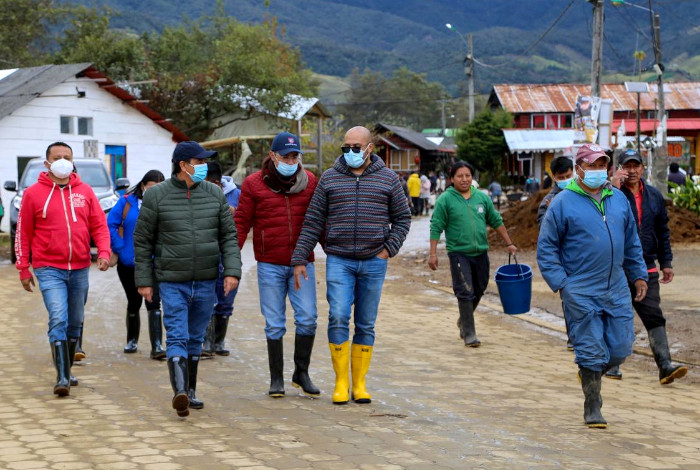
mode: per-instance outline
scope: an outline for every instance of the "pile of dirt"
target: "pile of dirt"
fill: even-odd
[[[513,242],[521,249],[525,250],[536,249],[539,227],[536,221],[537,211],[541,201],[548,192],[544,190],[523,202],[517,202],[502,213],[504,223]],[[700,216],[689,210],[676,207],[668,206],[669,224],[672,243],[700,243]],[[489,244],[496,247],[501,246],[503,242],[496,232],[491,230],[489,234]]]

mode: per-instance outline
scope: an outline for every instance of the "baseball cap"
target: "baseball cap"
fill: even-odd
[[[578,163],[582,161],[590,164],[602,157],[606,158],[609,163],[610,157],[605,153],[605,149],[599,145],[595,144],[583,144],[578,150],[576,154],[576,162]]]
[[[271,150],[283,156],[292,152],[296,152],[303,155],[298,137],[292,133],[286,132],[282,132],[277,134],[273,140],[271,146]]]
[[[627,149],[624,153],[620,155],[619,164],[622,165],[630,161],[636,161],[641,164],[643,160],[641,156],[636,150],[632,149]]]
[[[204,149],[201,145],[193,141],[185,141],[177,144],[173,152],[172,162],[187,161],[191,159],[207,159],[217,155],[219,152]]]

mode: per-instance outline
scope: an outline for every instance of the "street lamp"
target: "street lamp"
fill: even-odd
[[[449,23],[445,23],[446,28],[458,34],[462,41],[466,47],[466,55],[464,60],[465,74],[467,79],[468,89],[469,113],[468,115],[470,124],[474,118],[474,64],[472,46],[472,35],[468,34],[468,40],[465,40],[464,36],[452,25]]]

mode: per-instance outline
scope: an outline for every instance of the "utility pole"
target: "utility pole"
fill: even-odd
[[[657,136],[657,140],[660,139],[659,145],[654,150],[654,157],[652,161],[652,167],[650,170],[651,184],[661,191],[663,194],[667,194],[667,166],[668,162],[667,135],[666,125],[663,125],[661,136]],[[657,94],[658,104],[658,110],[657,119],[660,124],[664,122],[665,114],[664,84],[663,79],[664,67],[662,63],[660,28],[660,19],[658,13],[653,13],[653,38],[655,61],[654,70],[656,71],[658,80],[658,90]],[[649,8],[651,11],[651,0],[649,0]]]
[[[595,97],[601,97],[601,83],[602,67],[603,45],[604,13],[604,0],[588,0],[594,5],[593,18],[594,16],[593,35],[593,44],[591,70],[591,95]]]
[[[465,65],[465,73],[468,83],[468,89],[469,111],[468,119],[471,124],[474,118],[474,68],[472,35],[470,32],[467,37],[468,39],[468,51],[464,61]]]
[[[441,134],[444,138],[446,131],[446,124],[445,103],[445,99],[441,99],[441,125],[442,127]]]

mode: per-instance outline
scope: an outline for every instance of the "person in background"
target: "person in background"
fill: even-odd
[[[622,363],[631,354],[634,341],[634,318],[629,283],[634,285],[634,301],[641,302],[647,294],[647,273],[636,225],[629,203],[622,192],[613,188],[607,178],[607,166],[609,158],[599,145],[585,144],[577,150],[575,170],[577,176],[549,205],[540,229],[537,248],[537,259],[541,274],[552,290],[560,293],[567,318],[584,396],[584,422],[589,428],[606,428],[607,423],[602,414],[601,377],[609,369]]]
[[[457,161],[449,171],[453,183],[437,201],[430,223],[430,243],[429,266],[433,271],[438,269],[437,245],[444,231],[446,242],[454,293],[458,300],[460,336],[467,347],[479,347],[481,343],[476,335],[474,317],[474,312],[488,284],[490,268],[488,254],[487,225],[493,228],[506,243],[509,253],[514,254],[518,251],[509,236],[499,213],[494,207],[490,197],[473,187],[471,179],[475,170],[472,165],[464,161]]]
[[[552,172],[554,184],[551,190],[542,200],[538,208],[536,220],[540,226],[547,210],[553,199],[564,190],[573,179],[573,150],[568,150],[564,155],[553,159],[550,163],[550,171]],[[564,315],[567,337],[567,344],[566,346],[569,351],[573,351],[573,345],[569,336],[569,326],[567,316]]]
[[[674,365],[671,361],[671,356],[666,331],[666,321],[660,306],[660,284],[668,284],[674,279],[672,263],[673,257],[671,246],[667,212],[663,194],[643,180],[644,166],[642,157],[635,150],[631,149],[621,155],[619,162],[623,170],[617,172],[613,184],[617,182],[628,200],[638,229],[648,273],[648,293],[641,302],[633,298],[632,305],[643,323],[648,334],[649,344],[659,371],[659,381],[663,386],[687,375],[687,367]],[[622,374],[618,366],[607,371],[605,375],[610,378],[621,379]],[[630,284],[630,292],[635,298],[635,286]],[[657,260],[660,266],[655,265]]]
[[[172,156],[173,169],[172,177],[148,190],[145,195],[134,235],[135,258],[136,262],[135,282],[141,295],[148,301],[153,301],[154,286],[157,282],[163,307],[163,322],[166,330],[167,362],[173,394],[171,405],[180,417],[188,417],[190,408],[201,409],[205,405],[196,395],[198,367],[204,335],[216,301],[216,285],[221,261],[224,266],[224,295],[235,290],[242,273],[235,225],[228,202],[220,188],[204,180],[208,171],[207,160],[218,154],[214,151],[207,151],[193,140],[177,143]]]
[[[323,174],[313,195],[291,261],[294,266],[295,289],[309,278],[308,259],[317,243],[325,236],[327,298],[329,305],[328,336],[332,362],[336,377],[332,403],[339,405],[347,404],[351,398],[357,403],[364,404],[371,403],[371,396],[366,389],[366,375],[370,366],[375,339],[375,324],[389,258],[397,255],[410,229],[411,214],[396,173],[385,166],[383,160],[372,151],[371,133],[367,128],[356,126],[347,131],[341,149],[343,153],[331,168]],[[351,345],[349,339],[349,326],[352,315],[355,327]],[[351,366],[352,393],[348,375]]]
[[[227,295],[224,294],[224,282],[223,278],[224,266],[220,262],[219,267],[219,274],[216,285],[216,302],[213,313],[207,328],[201,354],[202,357],[212,357],[213,355],[228,356],[231,352],[224,347],[229,321],[233,311],[234,301],[237,293],[238,287]],[[223,191],[230,208],[232,215],[234,215],[239,202],[240,192],[230,176],[223,176],[221,165],[216,161],[212,161],[208,164],[208,171],[206,180],[220,187]]]
[[[17,229],[15,242],[16,264],[22,286],[27,292],[33,292],[34,278],[28,267],[33,267],[48,314],[48,335],[57,376],[53,391],[58,396],[70,395],[70,387],[78,385],[78,380],[70,374],[84,316],[84,306],[87,300],[89,285],[89,268],[91,264],[90,239],[94,240],[98,250],[97,268],[103,272],[109,268],[110,248],[109,232],[103,210],[91,187],[83,182],[74,170],[72,149],[67,143],[55,142],[47,147],[44,165],[47,171],[39,173],[38,182],[25,189],[17,221]]]
[[[685,185],[687,176],[681,172],[678,163],[674,163],[676,162],[670,164],[669,168],[668,179],[669,182],[674,183],[680,186]],[[671,187],[669,184],[668,189],[670,193]]]
[[[1,227],[1,223],[4,216],[4,208],[1,198],[0,201],[0,225]],[[2,232],[1,228],[0,231],[1,232]]]
[[[417,171],[409,176],[407,183],[408,191],[409,191],[412,213],[415,216],[420,215],[422,211],[422,206],[420,196],[421,186],[421,182],[420,177]]]
[[[501,207],[501,202],[502,188],[500,184],[497,180],[493,180],[487,189],[488,189],[491,199],[496,205],[499,212]]]
[[[308,373],[317,325],[316,285],[313,253],[307,254],[307,277],[296,287],[292,257],[309,203],[316,187],[316,178],[312,173],[304,169],[301,163],[302,152],[298,136],[284,131],[274,138],[269,152],[263,162],[262,169],[244,179],[240,204],[235,219],[240,236],[239,247],[243,246],[249,231],[253,227],[253,242],[257,266],[260,303],[265,322],[270,379],[269,397],[278,398],[285,396],[284,383],[283,337],[286,332],[286,298],[290,300],[293,309],[296,330],[294,358],[295,368],[291,383],[310,397],[319,397],[320,391],[312,382]]]
[[[137,353],[140,330],[140,319],[139,312],[144,298],[139,294],[135,281],[134,241],[133,237],[140,211],[144,193],[154,186],[164,181],[164,176],[159,170],[150,170],[144,176],[139,183],[133,187],[117,202],[108,215],[107,220],[110,233],[113,256],[118,256],[117,272],[127,298],[126,320],[127,342],[123,353]],[[146,300],[146,309],[148,313],[148,325],[151,348],[150,355],[151,359],[164,359],[166,354],[162,346],[162,317],[157,284],[153,285],[153,296],[151,301]]]
[[[429,202],[431,191],[431,184],[429,178],[425,175],[421,175],[420,178],[421,183],[419,196],[420,200],[421,211],[418,215],[429,215],[430,207]]]

